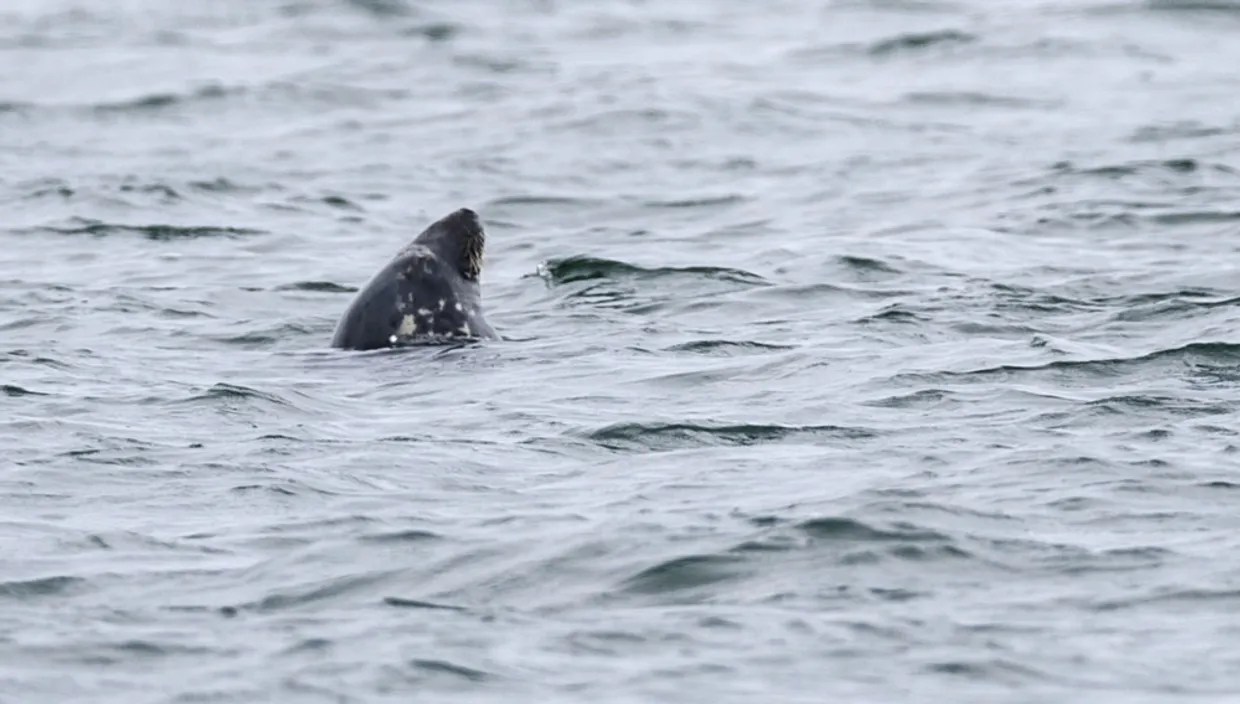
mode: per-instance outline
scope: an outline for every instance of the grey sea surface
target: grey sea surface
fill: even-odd
[[[1118,0],[686,0],[680,1],[416,0],[9,0],[0,14],[0,702],[1236,702],[1240,692],[1240,3]],[[483,301],[503,341],[358,353],[329,349],[332,328],[358,288],[426,224],[461,206],[477,210],[487,230]]]

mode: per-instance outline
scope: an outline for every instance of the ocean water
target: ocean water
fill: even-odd
[[[1240,3],[1122,0],[686,0],[682,2],[523,0],[213,0],[209,2],[9,0],[0,11],[0,592],[0,702],[1149,702],[1240,702],[1240,277]],[[482,289],[488,318],[504,341],[357,354],[328,349],[332,328],[360,285],[429,222],[461,206],[476,209],[489,233]]]

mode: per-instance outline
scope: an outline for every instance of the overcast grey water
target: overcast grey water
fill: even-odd
[[[431,0],[9,0],[0,18],[0,702],[1238,702],[1240,695],[1240,83],[1240,3],[1122,0],[685,0],[681,1]],[[504,341],[364,353],[330,350],[332,328],[358,288],[428,223],[462,206],[477,210],[489,234],[482,283],[487,316]]]

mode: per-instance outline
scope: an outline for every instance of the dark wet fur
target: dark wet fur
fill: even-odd
[[[338,323],[332,342],[332,347],[361,350],[412,344],[448,343],[471,339],[499,337],[483,318],[479,280],[486,236],[477,214],[468,209],[459,209],[430,225],[370,280],[354,299]],[[414,330],[409,334],[406,316],[413,316]]]

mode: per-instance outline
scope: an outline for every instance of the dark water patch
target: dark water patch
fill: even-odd
[[[296,196],[289,199],[293,203],[316,205],[322,204],[328,206],[333,209],[350,212],[364,212],[365,208],[358,204],[342,196],[336,195],[329,195],[320,197],[300,196]],[[285,204],[278,204],[282,206]]]
[[[926,672],[981,682],[1004,683],[1010,686],[1025,683],[1050,680],[1048,675],[1025,664],[1004,659],[967,660],[942,661],[928,664],[923,668]]]
[[[366,542],[381,543],[415,543],[429,541],[442,540],[443,536],[432,531],[420,529],[407,529],[403,530],[392,531],[359,536],[359,540]]]
[[[1240,220],[1240,210],[1221,210],[1191,211],[1185,211],[1166,213],[1162,213],[1146,216],[1149,220],[1159,225],[1176,226],[1204,224],[1218,224],[1229,223]]]
[[[265,230],[222,226],[179,226],[158,224],[154,225],[134,225],[110,223],[87,218],[75,217],[69,219],[69,224],[64,226],[41,226],[16,230],[16,232],[28,234],[47,233],[66,235],[87,235],[99,237],[121,234],[136,234],[153,241],[172,241],[185,239],[212,238],[216,237],[227,238],[265,234]]]
[[[148,114],[170,108],[194,103],[218,100],[245,92],[245,88],[228,88],[221,86],[204,86],[187,94],[157,93],[122,101],[98,103],[90,106],[91,110],[101,115],[135,115]]]
[[[200,192],[216,194],[255,194],[268,189],[261,187],[244,185],[222,177],[217,177],[211,180],[195,180],[188,183],[189,187]]]
[[[719,446],[743,446],[790,441],[833,440],[862,440],[877,437],[877,433],[866,428],[828,425],[816,426],[787,426],[767,424],[710,425],[687,423],[619,423],[588,433],[586,438],[608,449],[634,451],[662,451],[694,447]]]
[[[356,287],[337,284],[333,282],[323,281],[304,281],[278,285],[273,288],[274,291],[300,291],[330,293],[356,293],[359,289]]]
[[[36,396],[47,396],[47,393],[34,391],[15,385],[9,384],[0,385],[0,392],[9,397]]]
[[[426,601],[396,597],[385,597],[382,602],[389,606],[406,609],[442,610],[464,612],[468,610],[464,607],[454,605],[440,604]]]
[[[946,542],[950,540],[948,536],[935,531],[922,529],[908,522],[896,522],[886,529],[876,528],[858,520],[838,517],[826,517],[807,520],[795,525],[798,530],[816,541],[861,543],[870,542]]]
[[[938,106],[949,108],[995,107],[1021,109],[1051,109],[1061,104],[1057,101],[1017,97],[965,91],[917,91],[905,94],[903,100],[911,104]]]
[[[85,580],[76,577],[64,576],[55,576],[42,578],[0,582],[0,598],[26,600],[47,597],[64,597],[77,588],[85,584]]]
[[[657,280],[681,278],[691,278],[723,281],[751,286],[770,285],[763,277],[743,270],[719,267],[670,267],[648,268],[624,262],[580,255],[562,259],[550,259],[540,267],[540,273],[551,285],[562,285],[576,282],[602,279],[611,280]]]
[[[759,354],[765,352],[797,349],[795,345],[784,345],[743,340],[738,341],[713,339],[715,340],[697,340],[673,345],[663,348],[665,352],[686,352],[712,356],[733,356],[743,354]]]
[[[146,640],[129,640],[118,643],[88,646],[84,649],[62,652],[61,657],[69,658],[95,666],[113,666],[132,663],[136,660],[156,660],[166,658],[184,656],[198,657],[207,656],[225,657],[232,653],[208,647],[193,646],[176,643],[162,643]]]
[[[1197,121],[1188,120],[1167,124],[1160,124],[1143,126],[1135,130],[1128,140],[1134,143],[1157,143],[1181,140],[1202,139],[1216,137],[1236,132],[1238,127],[1229,127],[1225,128],[1205,125]]]
[[[935,48],[944,48],[971,44],[977,41],[978,37],[969,33],[952,29],[927,32],[902,34],[872,43],[868,50],[871,55],[881,57],[920,52]]]
[[[394,17],[405,17],[415,14],[414,8],[405,0],[343,0],[346,6],[362,11],[379,19],[385,20]]]
[[[1146,0],[1142,7],[1162,12],[1200,13],[1211,14],[1216,13],[1227,16],[1240,16],[1240,4],[1233,0]]]
[[[464,29],[461,25],[447,22],[431,22],[407,27],[401,30],[400,34],[407,37],[422,38],[432,42],[446,42],[454,39],[463,33]]]

